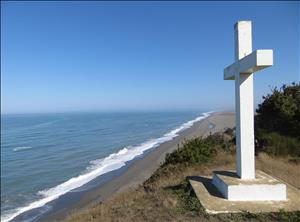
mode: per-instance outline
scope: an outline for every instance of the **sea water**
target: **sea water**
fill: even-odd
[[[124,167],[126,163],[141,155],[146,151],[156,148],[159,144],[173,139],[183,130],[192,126],[196,122],[206,117],[210,114],[193,111],[186,112],[141,112],[91,113],[38,114],[27,114],[1,115],[1,221],[9,221],[26,211],[41,207],[72,190],[81,187],[96,178],[104,174]]]

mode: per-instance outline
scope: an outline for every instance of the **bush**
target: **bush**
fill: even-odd
[[[300,157],[300,141],[296,138],[287,136],[283,136],[275,132],[270,132],[262,131],[262,130],[257,133],[257,137],[259,138],[259,143],[257,149],[259,149],[259,151],[263,151],[269,154],[277,156],[288,156],[286,155],[296,156]]]
[[[226,128],[224,132],[226,134],[233,137],[234,135],[235,137],[235,128]]]
[[[280,88],[275,87],[272,91],[272,93],[267,95],[268,96],[263,97],[264,101],[258,105],[257,114],[255,118],[255,125],[257,129],[262,129],[266,130],[270,132],[276,132],[280,134],[292,137],[296,137],[300,140],[300,84],[292,83],[290,86],[284,85]]]
[[[280,221],[285,222],[283,221],[290,222],[299,222],[300,220],[300,211],[291,212],[287,212],[282,209],[277,213],[275,213],[275,218],[276,216],[277,221]]]
[[[218,135],[211,135],[206,138],[197,138],[189,140],[187,140],[183,143],[181,147],[178,147],[178,149],[171,153],[166,155],[165,161],[163,165],[174,164],[184,163],[187,164],[204,163],[210,160],[216,153],[218,148],[223,148],[228,146],[224,146],[224,141],[222,137]]]
[[[285,156],[288,155],[300,157],[300,84],[294,83],[290,85],[284,85],[280,88],[275,87],[269,95],[263,97],[264,101],[258,105],[257,114],[255,118],[256,146],[256,151],[264,151],[270,154],[278,156],[281,155]]]

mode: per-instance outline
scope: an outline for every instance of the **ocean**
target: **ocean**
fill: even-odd
[[[87,184],[100,176],[126,166],[128,162],[140,157],[146,152],[156,148],[159,144],[168,141],[177,136],[179,132],[192,126],[195,122],[207,117],[209,113],[190,111],[180,112],[120,112],[110,113],[106,112],[92,113],[33,114],[13,114],[1,115],[1,221],[18,221],[17,216],[33,209],[40,209],[26,217],[26,221],[35,221],[39,214],[45,213],[50,208],[48,203],[71,191],[88,189]]]

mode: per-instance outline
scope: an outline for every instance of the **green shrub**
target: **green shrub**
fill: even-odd
[[[166,155],[165,161],[163,165],[174,164],[185,163],[187,164],[204,163],[210,160],[216,153],[216,145],[218,145],[222,146],[223,142],[222,138],[212,135],[204,139],[200,138],[190,139],[192,140],[187,140],[183,143],[181,147],[179,145],[178,149],[171,153]]]
[[[167,154],[163,166],[170,164],[188,164],[205,163],[213,158],[216,154],[218,150],[229,151],[233,149],[234,145],[234,141],[230,140],[225,140],[223,134],[214,134],[204,138],[196,138],[187,140],[180,146],[178,146],[178,149],[169,154]]]
[[[300,141],[296,138],[287,136],[283,136],[275,132],[267,132],[263,130],[261,130],[257,132],[257,137],[259,141],[258,148],[261,151],[267,152],[269,154],[277,156],[287,156],[287,155],[300,157]]]
[[[300,138],[300,83],[293,83],[290,85],[284,85],[280,88],[275,87],[269,95],[263,97],[264,101],[258,105],[257,114],[255,117],[255,125],[257,129],[262,129],[266,130],[270,132],[276,132],[283,135]]]
[[[224,132],[224,133],[233,137],[234,135],[235,137],[235,128],[226,128]]]
[[[280,88],[275,87],[269,95],[263,97],[264,101],[258,105],[257,114],[255,118],[256,146],[256,151],[264,151],[270,154],[279,156],[281,155],[285,156],[287,155],[300,157],[300,83],[293,83],[290,85],[284,85]]]
[[[288,222],[299,222],[300,220],[300,211],[291,212],[287,212],[283,210],[285,209],[281,209],[281,210],[278,211],[280,212],[275,213],[275,217],[277,217],[277,221]]]

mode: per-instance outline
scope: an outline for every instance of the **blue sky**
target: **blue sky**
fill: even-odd
[[[125,110],[180,110],[188,109],[211,110],[234,110],[234,81],[223,81],[223,68],[234,62],[234,23],[239,20],[253,20],[253,49],[274,49],[274,66],[254,75],[255,104],[261,102],[261,97],[270,91],[270,86],[277,86],[299,80],[299,2],[88,2],[44,2],[1,2],[1,113],[60,112],[72,111]]]

